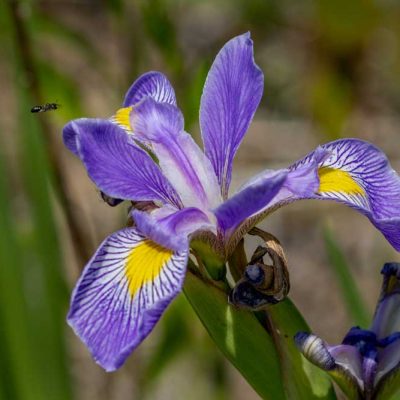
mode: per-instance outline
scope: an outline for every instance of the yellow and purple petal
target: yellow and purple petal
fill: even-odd
[[[80,157],[84,164],[90,177],[102,192],[113,198],[140,201],[159,201],[164,204],[171,204],[177,207],[181,205],[179,197],[167,179],[162,173],[160,169],[148,154],[137,146],[133,141],[121,128],[109,121],[98,119],[80,119],[69,122],[64,128],[63,136],[66,146],[73,152]]]
[[[156,243],[132,228],[127,228],[113,234],[106,239],[86,266],[73,293],[68,321],[76,333],[89,349],[97,363],[110,372],[120,367],[128,356],[149,334],[167,306],[181,290],[185,274],[188,255],[188,250],[174,251]]]
[[[233,158],[245,134],[262,97],[263,89],[263,73],[255,63],[253,53],[253,43],[248,33],[236,37],[227,42],[217,56],[209,72],[204,88],[201,100],[200,113],[200,123],[205,152],[212,164],[220,186],[223,199],[227,198],[231,177]]]
[[[123,107],[128,107],[137,104],[146,97],[150,97],[158,102],[176,105],[176,99],[174,90],[171,84],[164,74],[156,71],[151,71],[140,76],[132,85],[127,92],[123,103]]]
[[[174,90],[168,79],[161,72],[151,71],[140,76],[132,85],[128,90],[125,97],[122,108],[118,109],[114,116],[110,120],[115,123],[125,130],[128,134],[133,134],[133,133],[130,123],[130,114],[134,105],[138,104],[141,101],[148,97],[151,98],[157,102],[176,105],[176,99]]]
[[[222,202],[217,180],[210,162],[194,141],[192,137],[184,131],[183,117],[178,108],[170,104],[156,102],[152,98],[147,98],[134,107],[130,115],[131,126],[137,138],[144,143],[150,146],[157,158],[164,174],[169,180],[175,189],[185,207],[195,207],[206,210],[214,207]]]
[[[400,179],[398,175],[391,167],[384,153],[372,144],[361,140],[353,139],[343,139],[323,145],[322,149],[328,153],[318,166],[319,187],[315,194],[310,194],[309,198],[335,200],[356,209],[369,218],[372,223],[379,229],[396,250],[400,250]]]
[[[288,168],[287,178],[281,189],[269,204],[264,208],[258,211],[237,228],[237,232],[241,235],[274,210],[284,205],[297,200],[306,199],[333,200],[354,208],[369,218],[372,223],[377,227],[396,250],[400,250],[400,177],[391,167],[384,153],[372,144],[358,139],[344,139],[325,144],[319,147],[314,151]],[[266,178],[272,175],[271,171],[265,171],[256,178]],[[232,241],[238,236],[234,232]],[[246,184],[243,190],[250,185]]]

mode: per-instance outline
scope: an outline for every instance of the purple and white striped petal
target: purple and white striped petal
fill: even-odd
[[[120,367],[129,355],[146,337],[151,331],[172,299],[180,292],[183,284],[188,256],[188,249],[176,252],[159,245],[144,236],[134,229],[127,228],[111,235],[104,241],[85,268],[74,290],[68,317],[68,322],[90,351],[95,360],[107,371],[112,371]]]
[[[176,105],[176,99],[174,90],[171,84],[164,74],[156,71],[150,71],[140,76],[132,85],[127,92],[123,103],[123,107],[128,107],[137,104],[146,97],[150,97],[158,102]]]
[[[281,190],[265,209],[245,222],[245,226],[241,226],[238,231],[242,233],[248,230],[261,219],[279,207],[297,200],[305,199],[333,200],[354,208],[369,218],[372,223],[377,227],[396,250],[400,250],[400,178],[390,165],[384,153],[372,144],[358,139],[344,139],[328,143],[319,147],[313,152],[289,167],[287,178]],[[269,176],[272,171],[266,171],[258,176]]]
[[[65,126],[63,133],[64,142],[68,148],[80,157],[84,164],[90,177],[101,191],[114,198],[139,201],[144,200],[160,201],[164,204],[171,204],[179,208],[181,203],[177,194],[158,167],[147,153],[134,144],[131,138],[120,128],[110,121],[98,119],[79,119],[71,122]]]
[[[318,167],[319,183],[319,191],[309,198],[324,199],[331,199],[345,204],[356,209],[368,217],[373,224],[379,229],[396,250],[400,250],[400,179],[396,172],[392,169],[384,153],[372,144],[361,140],[353,139],[343,139],[321,146],[329,154]]]
[[[158,243],[173,250],[180,251],[187,248],[189,244],[190,235],[199,230],[206,230],[216,233],[216,224],[211,222],[206,214],[196,208],[185,208],[179,211],[168,207],[163,207],[152,212],[151,214],[134,210],[132,214],[136,227],[147,236],[150,237]]]
[[[234,156],[245,134],[262,97],[263,89],[263,73],[255,63],[253,53],[253,43],[248,32],[231,40],[223,47],[217,56],[209,72],[204,88],[201,100],[200,115],[200,123],[205,152],[212,164],[220,185],[223,198],[227,198],[231,178],[232,164]]]
[[[137,79],[132,85],[127,92],[123,103],[123,107],[117,110],[117,111],[113,117],[111,117],[111,121],[115,123],[122,128],[129,134],[133,134],[130,124],[130,112],[132,111],[132,107],[144,99],[149,97],[158,102],[176,105],[176,99],[174,89],[163,73],[151,71],[144,74]]]
[[[133,131],[138,139],[149,145],[158,159],[160,167],[179,195],[185,207],[195,207],[203,210],[207,210],[217,206],[221,201],[217,179],[208,159],[194,141],[191,136],[183,131],[183,118],[181,113],[174,105],[158,103],[151,98],[147,98],[133,108],[130,118]]]

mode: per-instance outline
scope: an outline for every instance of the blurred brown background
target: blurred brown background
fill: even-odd
[[[7,1],[0,3],[0,333],[0,396],[6,399],[124,400],[131,399],[257,399],[249,385],[221,356],[182,295],[171,306],[156,329],[117,373],[107,374],[96,365],[65,322],[70,292],[86,260],[103,239],[126,222],[127,205],[113,209],[104,204],[80,163],[62,146],[61,129],[68,120],[82,116],[109,118],[120,105],[127,88],[142,73],[152,69],[164,72],[173,84],[186,119],[186,129],[199,139],[198,110],[202,87],[213,58],[227,40],[246,31],[252,31],[256,61],[265,74],[265,95],[235,160],[233,190],[253,174],[267,168],[285,167],[321,143],[341,137],[357,137],[372,141],[386,152],[395,170],[400,170],[398,119],[400,108],[400,2],[393,0],[314,1],[214,0],[85,0]],[[315,332],[333,344],[340,341],[351,325],[358,323],[368,327],[381,283],[379,271],[384,262],[398,259],[398,255],[366,219],[354,211],[332,203],[311,201],[294,204],[276,212],[261,225],[280,239],[289,257],[292,287],[291,296]],[[30,114],[30,107],[48,102],[61,103],[61,109],[39,115]],[[257,244],[251,238],[247,242],[249,255]]]

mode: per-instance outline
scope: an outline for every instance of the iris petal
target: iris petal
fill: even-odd
[[[159,160],[159,164],[163,172],[173,185],[186,207],[195,207],[205,210],[214,207],[221,202],[221,198],[216,177],[210,162],[194,141],[191,136],[183,131],[183,116],[176,107],[168,104],[158,103],[148,97],[131,111],[131,126],[137,138],[150,146],[152,150]]]
[[[226,233],[236,227],[247,218],[265,208],[276,195],[282,187],[286,179],[288,170],[282,170],[276,171],[266,176],[261,176],[255,179],[249,184],[217,208],[214,212],[218,220],[220,226]]]
[[[231,179],[232,164],[234,156],[245,134],[262,97],[263,87],[263,73],[255,63],[253,53],[253,43],[248,32],[231,40],[223,47],[217,56],[209,72],[204,88],[201,100],[200,115],[200,122],[205,152],[207,156],[211,161],[218,179],[223,197],[227,198],[228,191]]]
[[[386,157],[378,148],[367,142],[354,139],[347,139],[329,143],[321,147],[331,154],[319,166],[320,186],[317,193],[309,196],[312,198],[331,199],[345,204],[356,209],[368,217],[371,221],[383,234],[386,238],[396,249],[400,250],[400,192],[400,179],[396,172],[392,169]]]
[[[383,267],[381,273],[383,276],[383,282],[379,300],[377,304],[371,329],[376,335],[382,346],[386,346],[396,339],[397,336],[400,335],[400,315],[398,311],[400,306],[400,263],[386,263]]]
[[[207,215],[200,210],[195,208],[186,208],[178,211],[171,208],[163,207],[152,212],[151,214],[135,210],[132,214],[136,225],[139,230],[159,243],[167,247],[178,251],[187,248],[189,241],[188,237],[196,231],[201,230],[215,231],[215,224],[210,221]]]
[[[295,335],[295,342],[298,348],[309,361],[328,372],[343,391],[347,394],[349,398],[358,398],[364,387],[362,364],[362,357],[355,347],[348,345],[330,346],[318,336],[302,332]]]
[[[369,218],[372,223],[379,229],[389,242],[396,250],[400,250],[400,178],[392,168],[383,152],[368,142],[356,139],[344,139],[325,144],[294,164],[289,167],[286,181],[281,189],[267,207],[246,221],[244,225],[237,229],[240,234],[247,231],[257,222],[276,209],[297,200],[306,199],[333,200],[349,206],[357,210]],[[268,177],[273,172],[265,171],[259,177]],[[233,244],[236,236],[241,237],[235,234],[232,240]]]
[[[176,252],[161,246],[145,237],[134,229],[128,228],[112,234],[104,241],[86,267],[73,293],[68,321],[78,335],[87,346],[98,363],[109,372],[120,367],[128,356],[151,331],[165,309],[171,301],[181,290],[184,278],[188,254],[187,250]]]
[[[379,361],[377,367],[374,383],[376,387],[382,379],[386,378],[386,374],[387,375],[394,372],[394,370],[397,370],[396,373],[399,373],[398,368],[399,370],[400,364],[400,341],[398,340],[381,350],[379,357]]]
[[[128,107],[136,104],[146,97],[152,97],[155,101],[175,105],[176,105],[176,101],[174,89],[164,74],[155,71],[151,71],[140,76],[132,85],[127,92],[123,103],[123,107]]]
[[[133,143],[128,135],[121,129],[110,121],[93,119],[81,119],[70,122],[64,129],[64,141],[71,150],[76,151],[82,160],[91,178],[102,191],[114,198],[132,200],[151,200],[180,206],[180,199],[166,178],[148,154]],[[75,148],[70,144],[75,142]]]

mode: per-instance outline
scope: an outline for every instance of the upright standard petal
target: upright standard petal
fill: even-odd
[[[158,167],[147,153],[135,145],[130,137],[121,129],[110,121],[95,119],[80,119],[71,122],[65,126],[63,133],[65,144],[82,159],[90,177],[94,181],[101,191],[114,198],[130,200],[149,200],[172,204],[179,207],[181,203],[178,196]]]
[[[159,160],[159,164],[163,172],[173,185],[180,197],[185,207],[194,207],[207,210],[217,206],[221,201],[217,179],[208,159],[194,141],[191,136],[183,131],[183,118],[181,113],[175,106],[159,103],[148,97],[132,109],[130,120],[132,128],[139,140],[150,147]]]
[[[165,309],[171,301],[181,290],[184,279],[188,255],[188,249],[176,252],[159,245],[144,236],[134,229],[126,228],[108,237],[103,243],[85,268],[73,293],[68,321],[76,333],[87,346],[97,362],[108,371],[112,371],[120,367],[128,356],[144,339],[151,331]]]
[[[245,134],[262,97],[263,87],[263,73],[254,62],[253,51],[253,44],[249,32],[231,40],[224,46],[217,56],[211,68],[206,81],[201,99],[200,116],[200,122],[205,152],[212,164],[220,185],[223,198],[227,198],[230,183],[233,158]]]

